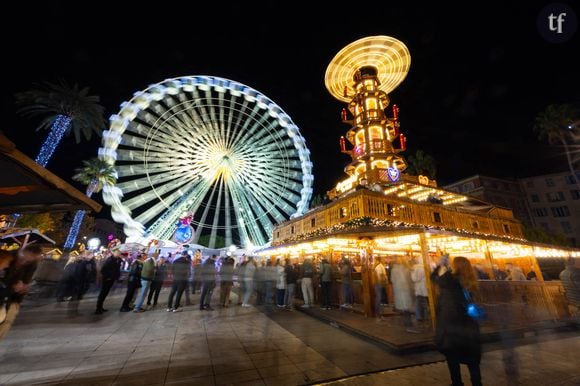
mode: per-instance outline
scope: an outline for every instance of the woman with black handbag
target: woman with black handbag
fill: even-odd
[[[476,319],[468,314],[468,306],[473,298],[477,298],[478,283],[473,269],[468,259],[460,256],[453,258],[452,269],[449,268],[447,256],[443,256],[440,262],[436,267],[431,276],[431,281],[439,285],[439,296],[437,300],[435,342],[438,350],[445,355],[453,386],[463,385],[461,378],[460,363],[468,365],[472,386],[482,386],[480,369],[481,351],[480,332],[479,325]]]

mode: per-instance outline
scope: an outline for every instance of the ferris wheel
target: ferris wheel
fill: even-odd
[[[170,239],[176,230],[178,220],[188,213],[195,231],[191,242],[198,243],[202,237],[209,248],[228,246],[234,243],[241,245],[263,245],[268,242],[275,224],[306,212],[312,192],[312,165],[304,139],[288,115],[270,99],[248,86],[226,79],[208,76],[188,76],[163,81],[135,94],[131,100],[122,104],[119,113],[111,117],[110,129],[104,132],[99,157],[115,166],[118,176],[117,184],[103,189],[104,200],[111,208],[113,219],[123,224],[126,236]]]

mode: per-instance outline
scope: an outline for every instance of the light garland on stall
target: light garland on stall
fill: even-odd
[[[297,235],[278,241],[272,242],[271,246],[277,246],[292,242],[301,241],[312,238],[329,235],[335,233],[351,230],[363,227],[370,227],[377,230],[402,229],[422,229],[457,233],[463,236],[482,237],[499,238],[514,241],[527,242],[524,238],[515,237],[506,235],[502,236],[494,234],[470,231],[462,229],[437,226],[424,226],[416,224],[399,221],[387,220],[370,217],[360,217],[348,221],[325,228],[320,228],[313,231]]]

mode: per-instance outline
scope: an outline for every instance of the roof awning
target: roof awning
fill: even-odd
[[[102,206],[57,176],[41,166],[17,149],[13,143],[0,132],[0,213],[4,214],[17,213],[29,213],[55,211],[88,210],[99,212]]]

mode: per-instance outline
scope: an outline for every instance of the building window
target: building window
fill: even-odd
[[[563,206],[559,207],[553,207],[551,208],[553,216],[556,217],[566,217],[570,216],[570,212],[568,207],[566,206]]]
[[[342,207],[340,210],[340,218],[343,218],[347,216],[347,209],[346,207]]]
[[[295,227],[293,224],[291,227],[291,234],[294,234],[295,232]]]
[[[532,194],[531,197],[531,201],[534,202],[540,202],[540,199],[538,194]]]
[[[473,181],[471,181],[462,185],[462,187],[461,191],[464,192],[469,192],[475,189],[475,185]]]
[[[544,217],[548,216],[548,212],[546,208],[535,208],[534,211],[534,215],[537,217]]]
[[[572,233],[572,228],[571,224],[567,221],[563,221],[559,224],[561,224],[562,229],[564,233]]]
[[[313,219],[312,217],[311,222],[311,227],[315,227],[316,222],[314,217]]]
[[[534,187],[534,183],[533,180],[530,180],[526,181],[526,187],[528,188],[532,188]]]
[[[569,175],[565,176],[565,178],[566,184],[571,185],[575,184],[576,183],[575,179],[573,175]]]
[[[276,238],[279,238],[280,237],[280,233],[278,230],[276,233]]]
[[[472,222],[472,227],[473,229],[477,229],[479,228],[479,224],[478,221],[474,220]]]
[[[511,230],[510,225],[506,224],[503,224],[503,229],[506,234],[507,234],[511,233]]]
[[[440,213],[438,212],[433,212],[433,218],[434,222],[439,223],[441,223],[442,222]]]
[[[547,200],[550,202],[555,202],[564,201],[565,199],[563,192],[550,192],[546,193]]]
[[[391,204],[387,204],[387,212],[388,216],[393,216],[395,215],[393,206]]]
[[[551,187],[555,186],[555,184],[553,178],[547,178],[545,179],[546,185],[547,187]]]
[[[575,200],[579,200],[580,198],[580,190],[576,189],[577,190],[571,190],[570,193],[573,199]]]

